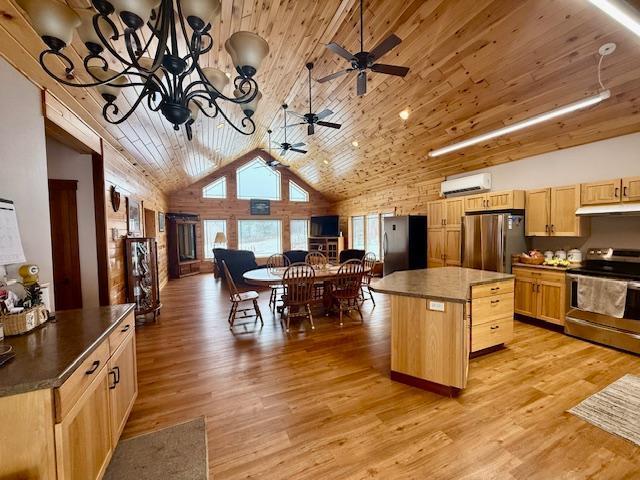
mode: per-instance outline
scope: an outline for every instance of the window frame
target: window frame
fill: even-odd
[[[289,201],[293,202],[308,203],[310,200],[310,196],[308,191],[300,185],[293,180],[289,178]],[[304,199],[292,199],[291,190],[298,190],[304,194]]]
[[[365,215],[365,252],[373,252],[376,256],[377,260],[381,258],[381,252],[382,234],[381,221],[382,215],[379,213],[373,212]],[[374,217],[377,219],[377,249],[375,250],[369,248],[369,224],[370,218]]]
[[[350,249],[359,249],[359,247],[355,245],[354,234],[355,228],[353,223],[355,218],[362,219],[362,228],[363,232],[362,239],[362,248],[366,247],[366,215],[352,215],[350,218],[350,244],[351,242]]]
[[[282,201],[282,178],[280,172],[277,171],[270,168],[265,161],[261,157],[257,156],[252,160],[245,163],[237,168],[236,169],[236,198],[241,200],[262,199],[274,201]],[[241,191],[240,173],[250,168],[257,163],[261,163],[263,167],[269,170],[268,174],[276,176],[276,194],[277,198],[273,198],[266,196],[241,196],[240,189]]]
[[[293,222],[298,222],[302,221],[306,222],[306,239],[307,237],[306,243],[301,250],[308,250],[308,239],[310,235],[310,218],[291,218],[289,224],[289,245],[291,250],[297,250],[292,243],[293,235],[292,236],[293,228]]]
[[[227,189],[227,180],[226,176],[222,176],[202,187],[202,198],[209,199],[226,199],[228,194]],[[223,196],[213,195],[206,195],[205,192],[206,189],[218,183],[222,183],[223,187]]]
[[[213,260],[214,258],[212,251],[213,246],[210,248],[206,248],[208,247],[207,243],[207,233],[206,222],[223,222],[224,228],[223,232],[224,232],[227,239],[223,248],[228,248],[227,219],[219,218],[208,218],[202,220],[203,244],[203,258],[206,260]],[[213,245],[213,240],[210,244]],[[215,233],[214,238],[215,240]]]
[[[271,255],[277,253],[282,253],[283,249],[283,222],[281,218],[275,218],[271,217],[263,218],[243,218],[239,218],[236,223],[238,242],[238,250],[248,250],[253,251],[256,258],[267,258]],[[241,223],[243,222],[277,222],[279,231],[278,246],[275,252],[264,254],[261,252],[257,252],[253,249],[242,245],[242,232]]]

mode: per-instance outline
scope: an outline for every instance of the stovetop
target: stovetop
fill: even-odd
[[[581,267],[569,269],[569,273],[588,275],[594,276],[611,277],[635,280],[640,280],[640,250],[632,249],[598,248],[591,248],[587,253],[586,260]]]

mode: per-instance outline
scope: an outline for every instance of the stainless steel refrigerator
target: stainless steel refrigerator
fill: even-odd
[[[384,221],[383,247],[384,257],[383,274],[387,275],[395,271],[427,268],[427,216],[410,215],[410,216],[388,217],[383,217]]]
[[[462,218],[462,267],[507,273],[511,273],[511,255],[526,251],[524,216],[507,213],[498,213],[496,214],[468,215]]]

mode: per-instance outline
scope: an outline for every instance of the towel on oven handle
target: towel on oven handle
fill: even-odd
[[[578,308],[582,310],[618,318],[624,318],[628,286],[628,282],[603,278],[587,276],[577,275],[577,298]]]

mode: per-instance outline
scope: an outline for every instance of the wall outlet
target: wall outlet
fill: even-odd
[[[435,301],[429,300],[428,303],[428,309],[434,311],[444,312],[445,310],[445,302]]]

